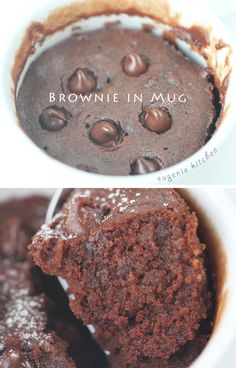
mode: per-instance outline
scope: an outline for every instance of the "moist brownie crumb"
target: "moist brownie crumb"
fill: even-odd
[[[48,199],[41,197],[31,197],[21,200],[14,199],[0,205],[0,368],[7,368],[94,368],[94,362],[97,362],[96,368],[106,368],[106,361],[102,352],[91,338],[87,330],[80,321],[75,318],[68,307],[68,301],[57,280],[42,274],[40,270],[36,268],[27,252],[27,246],[33,234],[40,226],[44,220],[48,203]]]
[[[212,304],[212,297],[205,267],[206,246],[200,242],[197,235],[198,221],[195,214],[177,192],[171,189],[76,189],[70,196],[62,208],[49,225],[45,225],[34,237],[29,249],[35,261],[46,273],[64,277],[69,285],[69,292],[75,296],[69,303],[75,315],[94,327],[95,331],[94,337],[105,351],[110,352],[109,360],[112,367],[126,368],[158,367],[187,367],[203,349],[209,337],[212,326],[211,312]]]
[[[220,106],[219,96],[214,100],[214,79],[207,68],[203,68],[188,58],[180,51],[163,39],[149,32],[116,28],[108,28],[71,37],[50,48],[38,57],[28,69],[17,96],[16,107],[23,128],[33,141],[50,155],[67,164],[86,171],[111,175],[130,175],[143,174],[160,170],[182,161],[200,149],[214,132]]]

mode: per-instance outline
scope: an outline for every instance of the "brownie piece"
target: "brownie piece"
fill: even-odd
[[[23,199],[14,199],[0,204],[0,368],[13,368],[17,367],[28,368],[43,367],[58,368],[79,368],[105,368],[107,364],[104,354],[92,338],[86,327],[70,311],[67,298],[57,279],[45,275],[34,265],[30,256],[26,250],[32,236],[44,221],[48,202],[47,198],[36,196]]]
[[[23,128],[26,132],[39,147],[50,155],[67,164],[83,170],[102,174],[117,175],[142,174],[160,170],[182,161],[200,149],[214,132],[217,115],[214,103],[214,87],[209,71],[186,57],[175,47],[154,34],[135,30],[106,28],[73,36],[50,48],[34,61],[27,72],[17,96],[17,111]],[[114,102],[114,94],[117,94],[118,102]],[[50,93],[55,94],[50,102]],[[97,94],[103,101],[96,99]],[[60,102],[60,95],[64,97]]]
[[[17,367],[28,368],[40,367],[61,368],[74,368],[78,366],[68,354],[69,345],[68,341],[62,338],[67,334],[73,334],[79,345],[80,339],[76,327],[66,321],[61,321],[59,310],[64,307],[57,307],[51,298],[42,292],[43,288],[40,271],[36,269],[27,253],[27,245],[30,241],[32,235],[39,227],[44,220],[48,199],[41,197],[32,197],[22,200],[14,200],[1,204],[0,209],[0,368],[13,368]]]
[[[27,249],[26,245],[30,243],[31,237],[39,228],[45,219],[45,215],[48,203],[48,199],[41,196],[33,196],[23,199],[13,199],[0,204],[0,258],[12,258],[19,261],[24,260],[27,256]]]
[[[168,359],[156,358],[143,358],[139,360],[136,364],[127,364],[125,354],[119,353],[110,355],[109,359],[111,368],[188,368],[191,364],[199,355],[207,343],[209,336],[202,333],[192,341],[186,344],[186,346],[177,353],[173,355]]]
[[[157,359],[170,365],[170,359],[190,342],[197,338],[202,323],[207,320],[211,306],[211,298],[205,266],[205,245],[200,242],[197,235],[198,220],[196,216],[176,191],[171,189],[76,189],[49,225],[44,225],[34,237],[29,249],[36,263],[48,274],[60,276],[66,279],[69,285],[69,292],[74,295],[70,303],[73,312],[87,324],[92,324],[95,329],[95,338],[103,349],[109,351],[111,362],[118,360],[118,367],[140,367],[146,362]]]
[[[0,366],[5,368],[22,367],[28,368],[37,366],[41,367],[60,368],[76,368],[76,365],[68,355],[68,344],[59,337],[56,331],[49,327],[56,318],[53,302],[43,293],[38,294],[35,285],[37,286],[38,282],[33,273],[32,266],[27,262],[17,262],[13,260],[0,260],[0,294],[1,302],[0,325],[0,345],[2,348],[2,353],[0,356]],[[68,329],[68,324],[61,322],[63,329]]]

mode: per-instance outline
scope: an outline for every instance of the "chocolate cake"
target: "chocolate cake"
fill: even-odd
[[[54,322],[56,318],[53,303],[43,294],[38,294],[35,288],[38,280],[34,278],[32,270],[29,264],[25,262],[17,263],[13,260],[9,261],[0,262],[1,266],[0,283],[1,305],[2,310],[0,324],[0,344],[2,347],[2,353],[0,356],[0,366],[5,368],[22,367],[36,367],[34,366],[57,368],[76,368],[76,365],[68,355],[68,344],[60,338],[56,331],[51,329],[49,323]],[[69,329],[66,323],[61,322],[61,328]]]
[[[27,252],[27,246],[33,233],[39,228],[45,217],[48,199],[40,197],[32,197],[22,200],[13,200],[0,205],[0,368],[90,368],[94,367],[94,361],[98,362],[97,367],[105,368],[105,359],[102,352],[95,345],[82,323],[75,318],[69,309],[67,299],[57,280],[43,275],[40,270],[35,267]]]
[[[23,128],[36,144],[50,155],[67,164],[83,170],[101,174],[118,175],[129,175],[144,174],[166,168],[187,158],[203,146],[214,131],[217,118],[213,78],[207,68],[201,67],[187,57],[173,45],[148,31],[105,28],[93,32],[79,33],[50,48],[38,57],[29,68],[20,87],[16,102],[18,116]]]
[[[212,298],[205,266],[205,245],[200,242],[197,235],[198,220],[187,204],[175,190],[168,189],[78,189],[73,191],[59,213],[55,217],[50,224],[44,225],[34,237],[29,249],[35,261],[47,274],[61,276],[68,282],[69,288],[68,292],[73,295],[70,305],[75,315],[83,320],[85,324],[93,326],[95,339],[108,354],[111,367],[127,368],[160,367],[188,367],[204,347],[209,337],[212,326]]]

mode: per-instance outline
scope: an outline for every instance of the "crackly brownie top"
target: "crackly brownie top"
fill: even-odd
[[[34,61],[27,72],[17,96],[17,109],[22,126],[36,144],[49,154],[67,164],[83,170],[103,174],[117,175],[142,174],[160,170],[183,160],[202,147],[215,129],[216,117],[212,79],[207,69],[201,67],[186,57],[175,47],[154,34],[135,30],[105,28],[96,31],[75,35],[50,48]],[[95,100],[95,95],[103,96],[103,101]],[[55,99],[49,100],[49,93],[54,93]],[[119,102],[113,100],[116,93]],[[59,95],[64,96],[60,102]]]

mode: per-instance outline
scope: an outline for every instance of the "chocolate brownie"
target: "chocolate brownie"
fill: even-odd
[[[37,293],[37,286],[38,280],[34,278],[32,267],[26,262],[18,263],[13,260],[0,261],[1,268],[0,281],[1,309],[0,332],[0,344],[2,347],[2,353],[0,356],[0,367],[36,367],[34,366],[57,368],[76,368],[76,365],[68,355],[68,344],[59,337],[57,331],[50,329],[50,324],[56,320],[55,309],[51,300],[46,297],[46,295]],[[66,330],[69,326],[65,323],[61,322],[62,327]]]
[[[117,175],[142,174],[159,170],[177,163],[190,156],[203,146],[210,137],[215,128],[217,113],[215,108],[212,77],[206,68],[201,67],[189,59],[173,45],[150,32],[121,29],[105,28],[96,31],[75,35],[50,48],[37,58],[28,69],[18,93],[16,104],[19,118],[23,128],[36,144],[50,155],[67,164],[83,170],[103,174]]]
[[[45,215],[48,204],[48,198],[40,196],[34,196],[21,199],[15,199],[4,202],[0,204],[0,258],[12,258],[18,261],[23,260],[28,257],[27,246],[30,243],[32,235],[38,230],[45,219]]]
[[[32,235],[39,227],[44,220],[48,202],[47,198],[32,197],[21,200],[15,199],[0,205],[0,368],[33,368],[37,367],[44,368],[94,368],[94,362],[98,362],[97,367],[106,368],[104,355],[91,338],[86,328],[73,315],[68,306],[68,301],[57,280],[42,274],[40,270],[35,267],[27,252],[27,247]]]
[[[206,323],[211,330],[211,324],[208,320],[211,308],[211,298],[205,266],[205,245],[200,242],[197,235],[198,220],[187,204],[174,189],[78,189],[73,191],[62,208],[49,225],[45,225],[34,237],[29,249],[36,263],[47,273],[65,278],[69,285],[69,292],[75,296],[69,301],[73,312],[87,324],[93,325],[95,332],[94,336],[103,349],[111,353],[109,357],[112,367],[143,367],[148,362],[161,366],[172,367],[174,363],[179,361],[180,368],[188,366],[177,355],[192,342],[199,338],[201,326]],[[210,333],[209,328],[207,334],[203,334],[203,338],[206,343]],[[188,354],[188,360],[195,360],[196,354]]]

